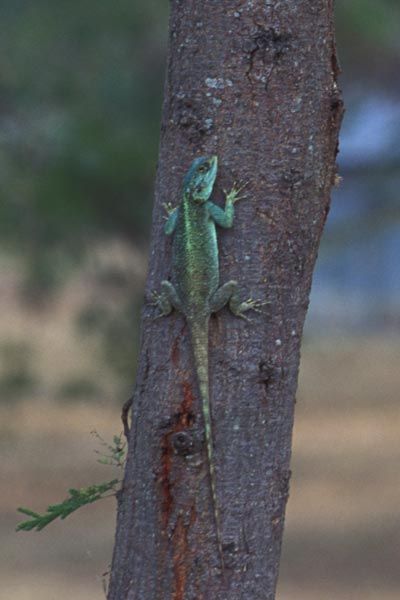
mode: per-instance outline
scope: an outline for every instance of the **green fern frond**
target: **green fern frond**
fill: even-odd
[[[17,510],[21,513],[32,518],[17,525],[16,530],[21,531],[41,530],[57,518],[64,519],[71,514],[83,506],[113,495],[117,492],[116,486],[120,483],[120,479],[115,479],[107,483],[96,484],[78,490],[74,489],[69,490],[69,497],[59,504],[48,506],[46,513],[42,515],[26,508],[19,507]],[[108,494],[111,490],[113,494]]]

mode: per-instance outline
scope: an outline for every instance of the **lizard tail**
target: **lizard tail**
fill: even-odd
[[[219,506],[217,498],[215,466],[213,448],[213,435],[211,415],[211,407],[209,389],[209,363],[208,356],[209,348],[208,320],[200,324],[196,323],[190,323],[190,329],[195,368],[200,394],[204,424],[208,467],[210,481],[212,501],[216,532],[218,551],[222,570],[224,573],[224,564]]]

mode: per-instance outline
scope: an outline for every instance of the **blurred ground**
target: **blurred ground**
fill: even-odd
[[[398,401],[400,385],[399,357],[400,353],[400,338],[389,340],[382,335],[368,338],[329,340],[307,346],[303,350],[295,429],[292,466],[293,476],[287,516],[278,600],[393,600],[400,597],[400,530],[399,507],[400,496],[399,459],[400,408]]]
[[[65,522],[55,523],[40,533],[15,533],[14,528],[21,519],[14,509],[21,505],[40,511],[64,498],[69,488],[107,481],[119,475],[114,468],[97,464],[94,450],[100,446],[90,433],[94,429],[107,439],[120,432],[117,375],[99,362],[97,337],[79,336],[72,325],[74,314],[81,306],[85,285],[78,282],[65,287],[62,294],[38,315],[18,305],[15,295],[16,282],[9,278],[2,294],[8,309],[0,315],[1,339],[9,357],[28,343],[35,348],[32,357],[17,369],[3,360],[0,383],[18,384],[19,393],[0,404],[1,495],[0,500],[0,600],[92,600],[104,598],[102,578],[110,563],[115,525],[115,501],[108,499],[84,508]],[[400,522],[399,518],[400,486],[398,467],[400,460],[400,410],[398,402],[400,338],[382,336],[307,341],[303,347],[294,441],[293,470],[280,581],[277,600],[392,600],[400,597]],[[89,387],[85,381],[95,381],[95,390]]]

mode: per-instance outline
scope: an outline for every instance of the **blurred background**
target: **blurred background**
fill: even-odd
[[[1,455],[0,536],[0,600],[90,600],[104,597],[103,583],[111,558],[115,521],[115,504],[112,498],[84,508],[64,522],[54,523],[40,533],[15,533],[14,528],[23,517],[14,510],[22,504],[40,512],[65,498],[68,489],[111,480],[116,470],[97,463],[99,445],[91,429],[109,440],[121,431],[120,406],[133,389],[138,347],[138,323],[144,282],[159,131],[167,31],[168,4],[163,0],[101,2],[86,0],[73,4],[64,0],[1,0],[2,35],[0,41],[0,169],[1,173],[0,234],[0,445]],[[396,0],[337,0],[337,39],[343,73],[341,80],[347,109],[342,130],[339,160],[343,183],[333,192],[332,207],[320,252],[304,338],[294,440],[293,473],[277,600],[397,600],[400,596],[400,479],[399,474],[400,302],[400,51],[399,40],[400,6]]]

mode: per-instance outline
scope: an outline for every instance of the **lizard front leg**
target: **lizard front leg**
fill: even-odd
[[[229,193],[224,189],[225,199],[225,208],[223,209],[210,201],[207,204],[210,216],[218,225],[224,228],[228,228],[232,227],[234,215],[234,206],[236,202],[247,197],[244,195],[240,195],[248,183],[244,183],[242,184],[234,184]]]
[[[171,235],[175,231],[179,209],[179,207],[174,207],[169,203],[163,203],[163,207],[166,213],[166,217],[165,231],[166,235]]]

